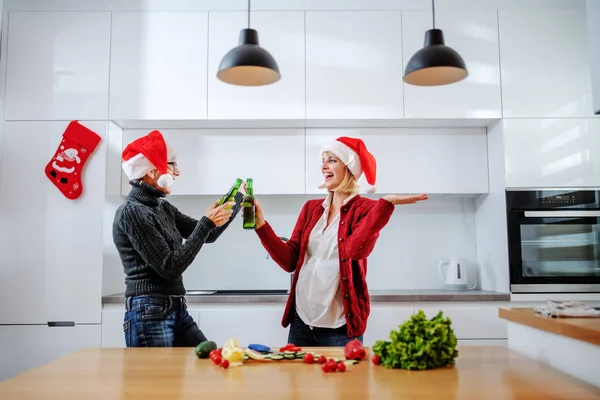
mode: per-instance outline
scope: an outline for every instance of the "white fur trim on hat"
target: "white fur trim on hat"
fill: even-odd
[[[363,172],[360,159],[358,156],[358,154],[349,147],[339,141],[335,140],[330,144],[322,148],[320,152],[321,158],[323,155],[323,153],[327,151],[332,153],[338,157],[349,169],[357,181],[359,180]]]
[[[156,168],[143,154],[139,153],[128,160],[122,163],[122,168],[126,175],[130,180],[139,179],[143,177],[148,173]]]

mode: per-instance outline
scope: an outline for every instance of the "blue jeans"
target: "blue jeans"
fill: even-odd
[[[124,319],[124,333],[127,347],[195,347],[200,343],[207,340],[192,317],[188,314],[185,298],[181,296],[153,295],[144,295],[126,298],[126,311]]]
[[[294,319],[290,325],[288,338],[288,342],[300,347],[311,346],[337,346],[342,347],[352,340],[357,339],[362,343],[363,341],[363,336],[352,337],[348,337],[347,332],[347,325],[334,329],[326,328],[310,327],[304,323],[297,313],[295,313]]]

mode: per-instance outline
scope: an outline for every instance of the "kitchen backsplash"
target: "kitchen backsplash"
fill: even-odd
[[[443,288],[443,280],[438,273],[438,262],[444,256],[455,256],[464,258],[473,266],[476,259],[476,247],[474,225],[475,215],[473,198],[434,196],[425,202],[413,205],[397,206],[389,223],[382,231],[376,247],[369,259],[368,282],[371,290],[420,289]],[[289,275],[277,266],[267,254],[254,231],[244,231],[241,226],[240,215],[215,243],[205,245],[184,275],[186,289],[289,289]],[[317,196],[262,196],[257,193],[266,217],[278,235],[289,237],[301,208],[306,200]],[[105,243],[104,294],[124,291],[124,275],[113,243]],[[215,199],[206,196],[172,196],[168,199],[183,212],[198,219]],[[107,207],[106,219],[114,216],[114,207]]]

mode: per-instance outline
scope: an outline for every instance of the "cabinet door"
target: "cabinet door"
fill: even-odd
[[[389,335],[392,330],[397,330],[400,325],[410,318],[414,311],[413,303],[409,302],[395,305],[372,304],[371,311],[367,324],[367,328],[363,336],[363,342],[365,346],[373,346],[376,340],[390,340]]]
[[[447,45],[457,51],[465,60],[469,74],[465,80],[451,85],[432,87],[420,87],[404,83],[404,106],[406,118],[502,118],[501,104],[499,50],[498,45],[497,15],[495,11],[436,11],[436,28],[442,29]],[[404,11],[402,15],[404,67],[415,53],[423,47],[424,35],[427,30],[432,29],[431,13],[423,11]]]
[[[192,11],[126,11],[113,13],[112,22],[111,70],[110,93],[110,119],[205,119],[207,111],[207,77],[208,13]]]
[[[600,119],[591,118],[587,119],[580,118],[569,119],[524,119],[520,120],[510,119],[504,120],[506,179],[506,187],[600,187],[600,138],[598,134],[600,130]]]
[[[403,118],[402,70],[402,25],[400,12],[380,11],[308,11],[306,15],[306,84],[307,118],[316,119]]]
[[[248,16],[246,12],[210,12],[209,20],[208,107],[208,118],[213,119],[305,119],[304,20],[304,13],[299,11],[252,11],[251,16],[251,27],[258,31],[260,46],[269,52],[277,62],[281,75],[280,81],[270,85],[259,87],[244,87],[227,84],[217,79],[216,75],[223,56],[238,44],[240,31],[248,26]]]
[[[422,309],[428,318],[432,318],[440,311],[444,312],[444,317],[449,317],[452,322],[452,327],[457,339],[507,339],[507,330],[506,321],[498,317],[498,311],[499,307],[506,307],[506,304],[486,304],[479,302],[470,302],[467,304],[453,306],[455,305],[428,303],[415,303],[415,312]]]
[[[18,307],[5,307],[0,315],[0,324],[32,324],[50,321],[73,321],[77,323],[100,323],[101,313],[103,239],[106,157],[106,140],[102,140],[94,152],[88,158],[82,170],[83,194],[76,200],[68,200],[45,175],[44,170],[60,143],[68,122],[5,122],[2,147],[0,175],[0,240],[0,304],[14,304],[18,300]],[[105,139],[107,122],[80,122]]]
[[[487,157],[487,149],[485,129],[477,128],[445,129],[308,129],[306,140],[306,193],[325,193],[317,188],[324,181],[320,169],[321,161],[319,151],[322,146],[341,136],[357,137],[363,139],[367,147],[377,160],[377,193],[475,194],[488,192]],[[359,183],[366,183],[363,177]]]
[[[503,111],[504,118],[521,117],[581,117],[592,116],[592,104],[590,71],[586,32],[586,19],[585,10],[499,10],[499,34],[501,61]]]
[[[37,12],[18,12],[10,11],[9,15],[6,88],[5,120],[39,120],[106,119],[108,115],[110,12],[73,12],[59,11]]]
[[[75,351],[85,348],[96,348],[100,346],[100,324],[96,325],[85,325],[70,327],[51,327],[40,325],[26,326],[22,325],[0,326],[0,382],[24,372],[55,360]],[[20,308],[22,312],[28,312],[30,308]]]
[[[273,194],[304,194],[305,171],[304,166],[304,131],[300,129],[205,129],[196,131],[188,130],[162,130],[165,139],[178,153],[177,161],[181,174],[173,185],[172,195],[212,195],[221,196],[225,194],[238,177],[244,179],[250,177],[254,179],[254,187],[256,195]],[[148,132],[138,130],[125,130],[123,134],[123,146]],[[123,174],[122,186],[123,194],[129,193],[130,188],[127,179]]]
[[[275,305],[264,305],[248,307],[232,306],[217,306],[198,309],[198,325],[208,339],[216,342],[220,348],[229,338],[237,338],[241,346],[257,343],[269,346],[281,346],[287,342],[288,334],[288,329],[281,326],[285,303]]]

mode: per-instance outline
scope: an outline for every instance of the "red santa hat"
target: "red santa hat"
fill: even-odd
[[[367,149],[365,144],[361,139],[346,137],[339,137],[332,143],[322,148],[320,153],[322,158],[323,152],[330,152],[338,157],[349,169],[357,181],[359,180],[364,173],[366,179],[368,184],[366,190],[367,193],[374,193],[376,189],[374,185],[376,180],[376,159]]]
[[[161,133],[157,130],[153,130],[152,132],[131,142],[124,150],[122,154],[123,161],[122,166],[125,173],[130,180],[140,179],[152,170],[157,169],[161,174],[157,182],[160,187],[169,188],[173,182],[173,178],[168,172],[168,162],[176,157],[173,150],[165,141]]]

